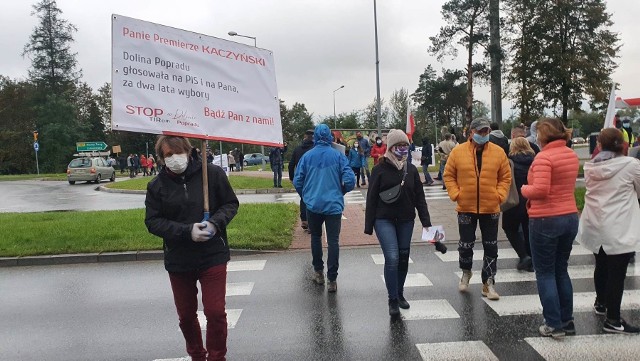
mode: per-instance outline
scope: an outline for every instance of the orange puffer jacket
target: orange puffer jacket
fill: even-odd
[[[478,168],[475,143],[470,140],[453,148],[446,163],[444,174],[444,180],[450,199],[458,203],[456,211],[463,213],[492,214],[500,212],[500,205],[507,197],[511,183],[511,171],[508,159],[503,149],[492,143],[486,143],[482,153],[482,163],[480,173]]]
[[[575,185],[579,167],[579,161],[575,152],[566,146],[565,140],[557,140],[549,143],[537,154],[530,168],[528,175],[528,185],[523,185],[521,190],[522,196],[528,199],[527,206],[529,218],[539,218],[577,213],[577,208],[574,195]]]

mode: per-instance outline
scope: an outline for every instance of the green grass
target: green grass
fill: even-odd
[[[144,221],[144,209],[114,211],[22,213],[0,213],[0,223],[3,229],[0,238],[0,257],[27,256],[40,255],[126,251],[162,250],[162,240],[148,233]],[[229,243],[231,248],[264,250],[271,249],[286,249],[291,243],[299,206],[292,204],[243,204],[228,228]]]
[[[231,175],[229,179],[231,186],[235,189],[260,189],[273,188],[273,182],[272,178],[253,177],[249,176]],[[106,187],[113,189],[140,190],[146,190],[147,184],[149,182],[156,177],[138,177],[130,180],[108,184]],[[291,182],[285,180],[281,183],[285,189],[293,189]]]
[[[7,175],[0,175],[0,181],[10,181],[31,180],[47,180],[66,181],[67,177],[66,173],[60,173],[58,174],[29,174]]]
[[[583,210],[585,201],[584,200],[586,192],[586,188],[582,187],[579,187],[575,189],[574,194],[576,200],[576,204],[580,212]]]

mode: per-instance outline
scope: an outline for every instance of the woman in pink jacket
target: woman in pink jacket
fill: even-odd
[[[528,174],[528,185],[523,185],[521,189],[522,196],[528,200],[528,204],[530,244],[540,300],[543,308],[544,324],[538,328],[541,335],[562,338],[567,334],[576,334],[573,319],[573,287],[567,270],[568,261],[578,229],[578,218],[574,192],[579,165],[578,156],[565,144],[571,135],[571,131],[567,129],[559,119],[547,118],[537,122],[538,141],[542,150],[535,157]]]

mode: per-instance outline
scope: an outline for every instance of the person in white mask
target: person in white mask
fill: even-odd
[[[207,164],[210,215],[204,220],[204,203],[201,158],[185,137],[160,136],[155,147],[158,162],[165,165],[156,178],[149,182],[145,201],[146,211],[145,223],[149,232],[163,239],[164,259],[165,268],[168,272],[181,329],[186,343],[186,350],[192,360],[224,360],[226,355],[227,323],[225,305],[227,263],[230,258],[226,228],[237,212],[239,203],[223,169],[213,164]],[[197,282],[200,282],[205,315],[207,319],[206,334],[206,343],[203,344],[201,330],[197,316],[198,300]]]

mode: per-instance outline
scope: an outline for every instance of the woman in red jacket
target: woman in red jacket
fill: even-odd
[[[379,160],[383,157],[387,149],[387,145],[383,143],[382,139],[378,136],[375,139],[375,143],[372,147],[370,151],[370,154],[374,161],[374,166],[378,164]]]
[[[521,195],[528,200],[528,204],[530,244],[540,300],[543,308],[544,323],[538,330],[544,336],[550,336],[554,338],[562,338],[567,334],[576,334],[573,319],[573,292],[571,280],[567,271],[568,261],[578,229],[578,218],[574,192],[579,165],[578,156],[565,144],[572,134],[559,119],[549,118],[537,122],[538,140],[542,149],[536,156],[530,168],[527,179],[529,185],[522,185]]]

